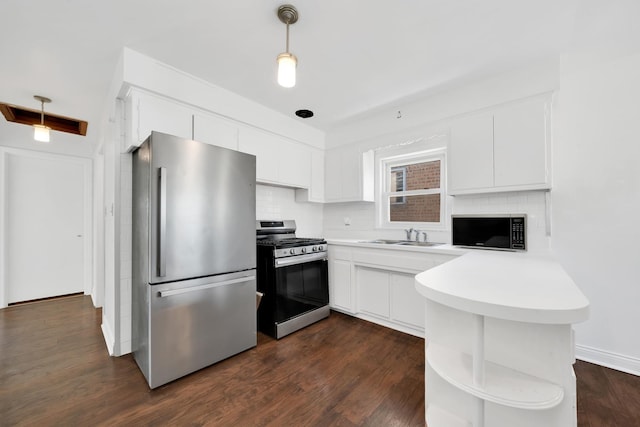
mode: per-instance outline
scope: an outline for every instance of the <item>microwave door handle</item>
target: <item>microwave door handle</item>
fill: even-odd
[[[166,201],[167,193],[167,171],[165,167],[161,167],[159,170],[159,204],[158,221],[159,225],[158,242],[158,276],[162,277],[166,276],[166,217],[167,199]]]

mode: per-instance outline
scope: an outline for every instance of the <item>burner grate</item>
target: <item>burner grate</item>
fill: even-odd
[[[257,241],[257,244],[263,246],[273,246],[279,248],[292,247],[312,245],[319,244],[324,244],[327,242],[323,239],[319,238],[294,238],[272,239],[266,238],[268,239],[262,239]]]

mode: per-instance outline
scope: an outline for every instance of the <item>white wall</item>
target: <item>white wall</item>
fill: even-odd
[[[575,327],[578,357],[640,375],[640,341],[638,337],[640,290],[640,229],[634,224],[640,216],[640,81],[640,52],[611,58],[610,52],[592,57],[581,55],[567,56],[562,63],[558,130],[553,152],[554,166],[552,249],[562,264],[591,302],[590,320]]]

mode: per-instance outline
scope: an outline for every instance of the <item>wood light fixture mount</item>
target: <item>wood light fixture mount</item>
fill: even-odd
[[[41,110],[30,109],[6,103],[0,103],[0,111],[8,122],[10,122],[32,126],[37,125],[48,127],[53,130],[83,136],[87,133],[88,122],[83,120],[47,113],[44,112],[44,104],[52,101],[48,98],[35,94],[34,98],[41,102]]]

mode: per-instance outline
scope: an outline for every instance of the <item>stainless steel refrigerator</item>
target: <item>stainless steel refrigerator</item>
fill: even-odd
[[[133,220],[132,345],[134,357],[150,387],[154,388],[255,346],[256,342],[256,317],[255,156],[153,131],[151,135],[133,154]]]

